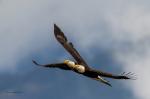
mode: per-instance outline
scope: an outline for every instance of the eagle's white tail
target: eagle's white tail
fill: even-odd
[[[106,80],[104,79],[100,76],[99,76],[95,79],[107,85],[112,87],[110,83]]]

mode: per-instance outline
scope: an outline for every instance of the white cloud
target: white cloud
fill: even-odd
[[[0,52],[0,58],[1,56],[0,65],[0,69],[1,71],[6,70],[10,70],[14,71],[17,63],[23,58],[31,53],[31,51],[38,49],[38,50],[47,44],[44,43],[48,41],[51,35],[51,29],[50,31],[51,25],[48,19],[49,18],[44,18],[46,17],[44,11],[45,9],[42,3],[44,2],[36,2],[36,4],[34,0],[29,1],[29,0],[22,1],[18,0],[4,0],[1,5],[0,8],[0,28],[1,26],[0,33],[0,47],[1,45]]]
[[[132,82],[132,84],[127,84],[133,91],[136,97],[136,99],[149,99],[150,97],[150,92],[148,88],[149,87],[150,79],[149,77],[150,73],[150,66],[149,68],[150,63],[149,58],[150,60],[150,30],[149,25],[150,27],[150,21],[149,16],[150,18],[150,12],[145,8],[132,5],[134,6],[129,7],[126,11],[122,12],[122,16],[118,15],[113,16],[112,21],[111,19],[112,28],[115,38],[120,39],[117,41],[121,43],[119,44],[124,44],[123,42],[129,41],[130,46],[126,46],[128,50],[127,51],[121,50],[120,49],[116,50],[118,60],[121,61],[124,66],[123,68],[127,71],[132,71],[136,73],[138,78],[136,81]]]
[[[74,1],[66,0],[44,0],[40,1],[34,0],[2,0],[0,6],[0,47],[0,69],[1,71],[5,70],[9,71],[14,68],[21,59],[36,50],[39,50],[48,44],[50,46],[55,46],[48,43],[53,42],[52,25],[54,22],[61,26],[69,37],[77,42],[80,41],[79,46],[84,49],[93,46],[99,42],[99,46],[102,46],[113,50],[116,55],[116,59],[121,62],[124,66],[123,68],[128,71],[132,71],[137,73],[139,79],[128,85],[133,91],[137,99],[150,99],[150,92],[147,87],[150,82],[148,75],[150,75],[149,61],[150,57],[149,45],[150,31],[150,15],[148,2],[147,0],[141,1],[143,2],[132,0],[117,0],[113,1],[109,0],[104,1],[100,0],[90,1],[92,0],[78,0]],[[113,49],[110,45],[114,44]],[[74,39],[72,38],[78,38],[78,41]],[[124,44],[127,43],[127,46]],[[52,40],[50,38],[51,36]]]

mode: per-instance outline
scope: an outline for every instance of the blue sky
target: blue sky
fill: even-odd
[[[94,98],[111,99],[150,99],[150,92],[148,88],[150,81],[149,77],[150,73],[149,61],[150,57],[150,28],[149,30],[150,22],[150,9],[148,0],[125,0],[104,0],[77,0],[75,1],[65,0],[2,0],[0,2],[0,53],[0,98],[3,99],[44,99],[50,99],[48,98],[57,99],[59,98],[64,99],[74,99],[81,98],[92,99]],[[55,23],[60,26],[67,36],[70,39],[91,67],[114,73],[131,72],[137,73],[138,80],[132,81],[120,81],[108,79],[112,84],[114,86],[111,88],[100,83],[92,80],[81,75],[79,75],[69,71],[64,71],[57,69],[49,69],[37,67],[30,61],[34,59],[41,63],[50,63],[61,62],[65,59],[73,59],[54,38],[53,31],[53,24]],[[21,94],[8,94],[7,91],[11,91],[13,90],[21,91]]]

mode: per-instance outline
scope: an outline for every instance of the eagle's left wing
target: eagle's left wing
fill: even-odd
[[[70,68],[68,67],[69,66],[64,63],[60,63],[46,64],[40,64],[38,63],[34,60],[31,61],[35,64],[35,65],[40,66],[51,68],[59,68],[65,70],[70,70]]]

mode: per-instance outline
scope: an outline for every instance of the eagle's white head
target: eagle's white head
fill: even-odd
[[[64,60],[64,63],[68,65],[70,68],[75,70],[79,72],[80,73],[84,73],[85,71],[85,67],[81,65],[76,65],[75,62],[68,60]]]
[[[68,60],[64,60],[64,63],[68,65],[69,67],[73,69],[74,67],[75,69],[75,62]]]
[[[82,65],[76,65],[76,70],[80,73],[84,73],[85,71],[85,67]]]

